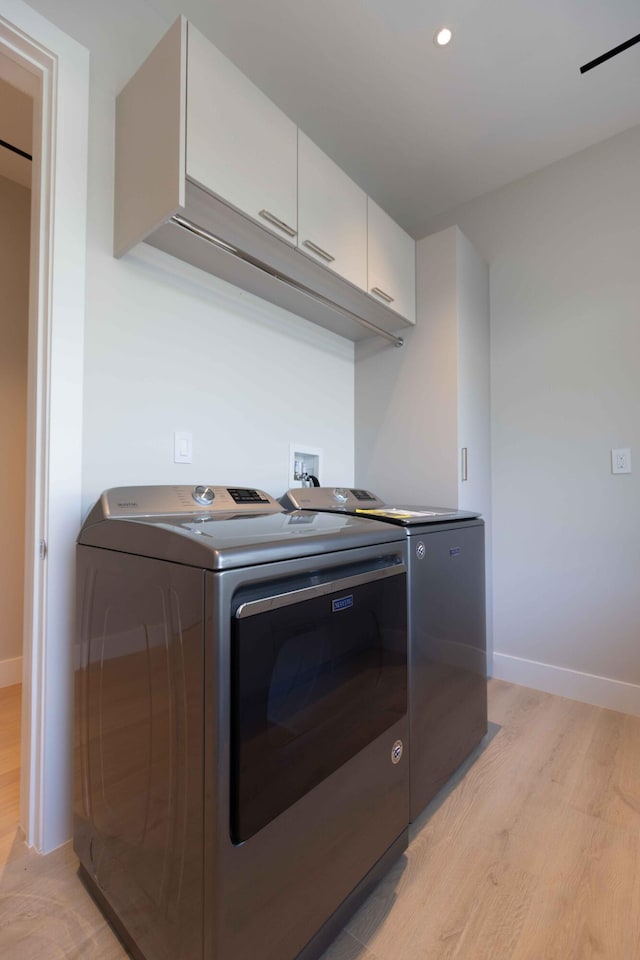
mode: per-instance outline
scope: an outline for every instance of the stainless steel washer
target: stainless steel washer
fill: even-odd
[[[310,960],[319,954],[406,845],[409,816],[406,619],[406,539],[401,529],[343,515],[289,513],[261,490],[218,487],[125,487],[105,492],[82,527],[78,548],[78,635],[75,652],[76,703],[74,843],[85,882],[134,955],[145,960]]]
[[[335,512],[371,518],[404,531],[407,537],[409,581],[408,599],[411,781],[411,817],[413,821],[487,733],[486,643],[484,525],[478,514],[438,507],[413,507],[389,505],[365,489],[313,487],[292,489],[280,501],[288,508]]]

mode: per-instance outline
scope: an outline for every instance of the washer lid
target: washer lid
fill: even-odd
[[[406,527],[437,523],[476,519],[481,515],[477,512],[461,511],[445,507],[389,505],[370,491],[360,488],[327,487],[291,488],[279,501],[288,509],[298,509],[341,512],[373,519]]]
[[[216,570],[223,570],[291,559],[403,539],[403,531],[374,521],[344,514],[314,513],[299,511],[286,513],[274,500],[276,510],[269,513],[255,514],[247,505],[234,512],[205,510],[166,515],[114,516],[104,511],[99,502],[89,516],[80,533],[79,543]],[[125,503],[141,502],[133,497]]]
[[[429,524],[447,523],[466,520],[478,519],[481,515],[476,512],[464,511],[438,507],[426,506],[386,506],[381,508],[358,508],[354,511],[356,515],[407,527],[419,526]]]

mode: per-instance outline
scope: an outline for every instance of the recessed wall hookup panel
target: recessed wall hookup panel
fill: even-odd
[[[308,478],[314,477],[321,483],[320,473],[321,469],[322,449],[305,443],[290,443],[288,488],[308,486],[314,482]]]

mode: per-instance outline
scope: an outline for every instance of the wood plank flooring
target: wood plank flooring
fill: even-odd
[[[412,828],[410,847],[326,953],[322,960],[640,960],[640,719],[493,680],[489,686],[491,734],[473,761],[434,801]],[[124,960],[126,953],[77,878],[77,862],[69,844],[43,858],[26,849],[16,828],[18,812],[19,688],[0,689],[0,957],[19,960]]]

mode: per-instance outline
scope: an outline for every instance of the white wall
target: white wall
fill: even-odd
[[[434,232],[457,222],[490,264],[494,545],[495,671],[500,676],[640,714],[640,658],[638,648],[640,617],[640,413],[640,258],[640,126],[626,132],[437,219],[432,225]],[[628,445],[636,455],[636,471],[630,476],[611,476],[609,449]]]
[[[26,409],[30,210],[30,189],[0,176],[0,288],[2,299],[0,314],[0,449],[2,453],[2,464],[0,468],[0,612],[0,686],[20,682],[22,649],[25,520]]]
[[[84,473],[85,507],[106,487],[126,483],[190,483],[201,482],[258,485],[277,496],[288,487],[289,442],[301,441],[323,449],[321,480],[331,483],[350,482],[353,474],[353,345],[144,245],[119,263],[105,257],[99,271],[90,271],[89,314],[86,331]],[[193,465],[173,465],[173,430],[193,431],[194,454]]]
[[[35,0],[33,7],[91,50],[90,138],[83,467],[83,507],[85,511],[106,486],[133,483],[228,483],[260,486],[277,496],[288,487],[289,442],[298,441],[323,449],[322,482],[351,483],[353,478],[353,344],[143,245],[118,262],[112,256],[114,122],[115,96],[172,22],[140,0],[88,5],[80,0]],[[173,465],[173,430],[193,431],[194,464]]]

